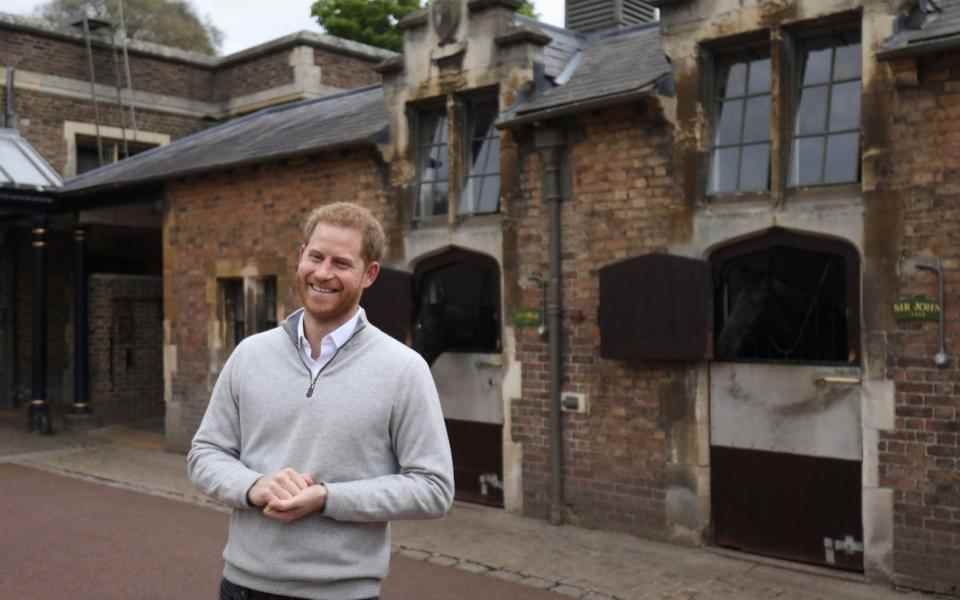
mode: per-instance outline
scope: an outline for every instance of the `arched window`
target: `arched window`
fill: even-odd
[[[461,250],[451,250],[425,260],[417,267],[414,278],[415,313],[416,317],[412,345],[431,364],[442,352],[500,353],[500,300],[499,267],[493,258]]]
[[[745,240],[717,250],[711,257],[714,309],[714,359],[730,361],[762,361],[849,364],[860,361],[859,320],[859,256],[851,245],[843,241],[798,234],[774,227],[763,235]]]

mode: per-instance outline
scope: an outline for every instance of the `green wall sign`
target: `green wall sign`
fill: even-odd
[[[916,296],[911,298],[905,298],[901,299],[893,305],[895,319],[899,321],[938,321],[940,317],[941,307],[938,303],[926,296]]]
[[[518,309],[513,316],[513,322],[515,326],[519,328],[526,327],[537,327],[541,325],[542,321],[542,312],[537,309],[527,309]]]

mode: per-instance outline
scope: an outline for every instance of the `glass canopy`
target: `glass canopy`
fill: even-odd
[[[58,187],[63,183],[59,176],[33,147],[14,129],[0,128],[0,188],[32,189],[41,190]]]

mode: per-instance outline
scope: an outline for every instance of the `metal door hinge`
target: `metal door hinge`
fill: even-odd
[[[863,553],[863,543],[856,540],[852,535],[848,535],[841,539],[824,538],[825,559],[828,564],[835,564],[836,552],[842,552],[848,556],[858,553]]]

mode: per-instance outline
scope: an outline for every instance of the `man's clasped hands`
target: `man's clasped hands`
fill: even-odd
[[[268,476],[260,477],[248,491],[247,496],[251,505],[261,508],[264,515],[270,518],[284,522],[292,522],[314,512],[322,511],[326,503],[327,491],[323,484],[315,482],[311,475],[299,472],[288,467]]]

